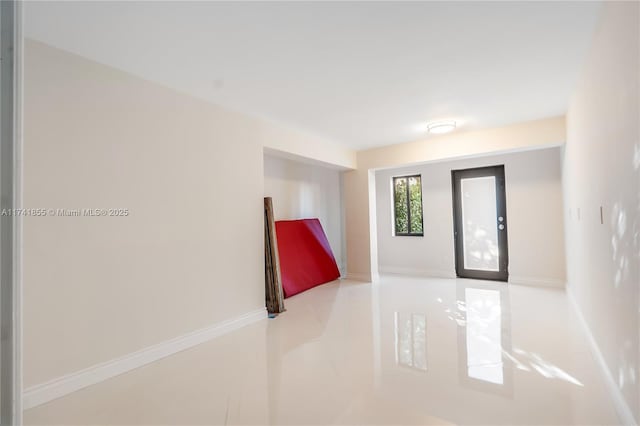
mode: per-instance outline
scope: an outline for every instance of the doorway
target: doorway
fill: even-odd
[[[508,250],[506,204],[504,165],[452,171],[455,252],[456,276],[464,278],[504,281],[508,281]]]

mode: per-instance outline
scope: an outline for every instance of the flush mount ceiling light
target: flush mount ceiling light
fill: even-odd
[[[456,129],[456,121],[440,121],[439,122],[435,122],[427,124],[427,129],[429,133],[438,134],[442,134],[450,132]]]

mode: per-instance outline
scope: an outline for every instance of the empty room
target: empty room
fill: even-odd
[[[638,425],[640,413],[640,2],[636,1],[292,1],[6,1],[0,3],[1,56],[0,233],[0,417],[3,425]]]

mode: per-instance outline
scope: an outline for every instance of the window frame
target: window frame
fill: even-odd
[[[422,174],[411,174],[413,175],[393,176],[392,179],[392,196],[393,202],[392,207],[393,215],[393,226],[394,236],[424,237],[424,214],[423,197]],[[396,218],[396,179],[407,179],[406,188],[406,195],[407,219],[407,226],[408,232],[404,233],[398,232]],[[409,179],[412,178],[419,178],[420,186],[420,207],[422,215],[421,216],[421,225],[422,231],[421,233],[411,232],[411,211],[410,198]]]

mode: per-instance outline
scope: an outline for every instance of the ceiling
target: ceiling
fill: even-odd
[[[25,2],[25,35],[234,110],[265,118],[359,149],[426,138],[426,121],[457,119],[461,129],[478,129],[564,114],[590,43],[601,4],[595,2],[370,2],[52,2]]]

